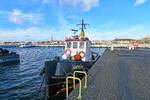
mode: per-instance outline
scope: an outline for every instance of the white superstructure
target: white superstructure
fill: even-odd
[[[90,48],[90,42],[88,38],[84,37],[84,30],[83,30],[86,24],[85,25],[83,20],[82,19],[82,24],[79,25],[82,25],[81,36],[80,35],[76,35],[75,33],[70,37],[65,40],[65,54],[71,56],[73,58],[76,54],[77,56],[77,54],[81,56],[81,60],[83,61],[87,61],[92,60],[92,54]],[[64,58],[66,57],[64,56],[63,56]]]

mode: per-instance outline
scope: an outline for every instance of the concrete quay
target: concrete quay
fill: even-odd
[[[133,51],[129,51],[128,49],[119,49],[112,51],[111,52],[108,48],[102,56],[93,66],[89,71],[89,76],[87,85],[88,85],[86,89],[82,88],[82,99],[80,100],[150,100],[150,49],[137,49]],[[76,87],[70,94],[68,98],[65,100],[77,100],[78,94],[78,87]],[[82,87],[84,87],[84,80],[82,80]]]

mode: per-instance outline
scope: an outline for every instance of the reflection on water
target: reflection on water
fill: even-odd
[[[17,65],[4,66],[0,67],[0,90],[1,90],[5,90],[3,92],[1,91],[0,94],[0,99],[4,100],[9,99],[9,100],[20,99],[36,99],[36,97],[41,98],[45,97],[44,96],[44,88],[42,88],[40,95],[41,96],[37,96],[37,95],[39,88],[38,88],[41,84],[42,80],[42,77],[38,75],[44,66],[45,61],[53,59],[56,56],[61,56],[64,52],[64,48],[58,48],[40,47],[34,47],[32,48],[6,48],[12,51],[16,51],[20,56],[20,63]],[[99,52],[101,55],[104,50],[104,49],[93,48],[92,51]],[[33,87],[37,87],[37,88],[33,88]]]

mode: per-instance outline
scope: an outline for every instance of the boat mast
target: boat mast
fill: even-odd
[[[81,22],[81,24],[77,24],[77,25],[81,25],[81,39],[84,39],[84,35],[85,37],[84,33],[84,29],[86,29],[86,25],[90,25],[85,23],[84,24],[84,19],[82,19]]]

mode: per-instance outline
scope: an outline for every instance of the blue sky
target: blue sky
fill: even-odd
[[[46,41],[51,39],[51,35],[56,40],[63,40],[73,32],[69,31],[73,28],[75,29],[79,29],[76,24],[80,22],[81,18],[84,18],[86,22],[90,24],[86,30],[86,35],[92,40],[111,40],[117,38],[129,38],[140,39],[142,35],[150,34],[150,0],[2,0],[0,4],[0,41]]]

